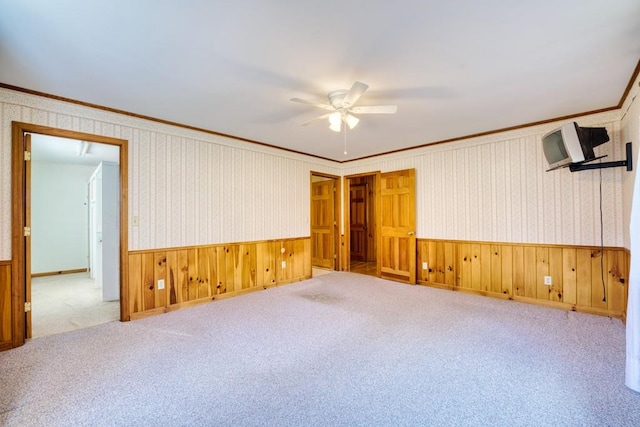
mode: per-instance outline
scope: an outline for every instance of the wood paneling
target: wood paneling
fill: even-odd
[[[167,261],[166,253],[162,252],[155,252],[154,257],[154,306],[158,307],[167,305],[167,294],[166,265]],[[158,285],[160,280],[164,281],[162,290]]]
[[[606,297],[607,278],[605,272],[607,270],[604,263],[605,257],[600,249],[596,249],[591,251],[591,289],[592,297],[591,306],[605,311],[607,306]]]
[[[311,277],[311,242],[309,237],[304,238],[179,248],[169,248],[161,250],[131,251],[128,258],[130,311],[134,319],[208,301],[215,299],[306,279]],[[164,289],[159,289],[158,280],[164,280]]]
[[[627,290],[630,256],[627,250],[616,248],[605,248],[603,259],[600,248],[547,246],[541,245],[493,244],[419,239],[418,244],[418,282],[422,284],[541,304],[565,309],[624,318],[627,300]],[[129,286],[128,305],[134,319],[220,298],[301,280],[311,277],[311,243],[309,238],[225,245],[130,252],[128,259]],[[0,350],[12,348],[11,307],[11,262],[0,261]],[[548,290],[538,297],[530,295],[536,288],[538,268],[544,274],[547,262],[552,278],[552,292],[559,292],[555,299],[550,299]],[[482,291],[482,284],[473,284],[473,247],[478,248],[478,258],[490,256],[490,263],[479,258],[474,262],[481,267],[489,265],[490,273],[489,277],[480,269],[479,280],[488,280],[491,288]],[[199,273],[198,254],[202,250],[207,251],[208,276]],[[211,285],[205,298],[199,295],[201,277],[209,277]],[[421,269],[422,261],[434,260],[435,264],[429,264],[430,271]],[[165,290],[158,290],[156,285],[159,278],[165,279]],[[600,267],[601,260],[605,268],[603,277]],[[603,288],[608,292],[603,302]],[[288,264],[282,270],[282,260]]]
[[[129,290],[129,312],[134,313],[144,311],[142,303],[142,254],[133,254],[128,256],[129,274],[130,283]]]
[[[210,296],[210,290],[209,283],[211,276],[212,271],[211,271],[209,263],[209,249],[210,248],[206,247],[196,249],[197,255],[197,297],[201,299],[202,298],[206,298]]]
[[[536,298],[536,279],[537,275],[536,254],[536,247],[524,247],[523,250],[524,255],[523,260],[523,267],[524,289],[524,296],[528,298]]]
[[[10,262],[0,262],[0,350],[11,348],[12,344],[11,299],[11,266]]]
[[[276,269],[277,255],[275,242],[260,242],[256,244],[256,286],[266,287],[276,285]]]
[[[276,251],[279,252],[279,265],[277,265],[277,284],[289,283],[300,280],[306,277],[311,277],[311,267],[310,258],[304,255],[310,251],[310,239],[295,239],[293,240],[287,240],[276,243]]]
[[[156,299],[155,297],[154,274],[154,252],[142,254],[142,288],[143,302],[142,306],[144,311],[154,308]]]
[[[584,284],[590,284],[591,282],[591,249],[576,249],[576,304],[579,306],[591,306],[591,295],[592,293],[591,286],[585,286]],[[578,283],[583,284],[582,286],[578,287]]]
[[[513,284],[516,279],[514,269],[513,247],[506,245],[501,245],[501,254],[500,258],[501,262],[501,293],[504,295],[513,296]]]
[[[601,248],[552,245],[498,243],[459,241],[447,241],[431,239],[419,239],[417,245],[417,271],[418,283],[443,288],[452,289],[572,310],[623,318],[626,312],[627,290],[630,257],[628,251],[620,248],[605,248],[603,256]],[[545,276],[551,276],[551,285],[544,285]],[[422,268],[423,262],[428,262],[428,270]]]
[[[625,284],[628,283],[628,272],[627,261],[623,251],[606,251],[606,265],[608,291],[607,298],[607,307],[610,312],[619,313],[626,311],[626,301],[627,293]]]
[[[488,255],[490,259],[490,272],[488,280],[490,284],[490,288],[491,292],[498,293],[502,293],[502,250],[500,245],[484,245],[489,247],[489,253]]]
[[[564,267],[564,249],[557,247],[549,247],[549,274],[552,280],[552,284],[548,287],[549,291],[549,301],[565,302],[563,292],[564,287],[563,282],[564,275],[563,271]]]
[[[534,297],[541,300],[549,300],[549,295],[550,291],[548,286],[544,284],[544,278],[549,275],[549,263],[548,259],[549,247],[536,247],[536,268],[535,291]]]
[[[458,271],[457,282],[452,285],[454,286],[458,285],[464,288],[471,288],[471,245],[467,243],[463,243],[459,245],[458,255],[459,254],[458,266],[459,265]]]
[[[197,258],[197,248],[192,248],[187,251],[187,261],[188,283],[185,301],[189,301],[194,300],[198,298],[198,281]],[[226,283],[224,285],[226,288]]]
[[[577,290],[576,257],[577,249],[567,248],[562,251],[563,263],[562,267],[563,301],[572,304],[577,304]]]
[[[443,246],[444,246],[444,254],[445,276],[445,284],[449,286],[454,286],[456,282],[456,276],[458,268],[456,263],[457,249],[456,245],[450,242],[445,242]]]

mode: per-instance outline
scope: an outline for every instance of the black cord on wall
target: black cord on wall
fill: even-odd
[[[602,169],[599,169],[599,186],[600,222],[600,229],[601,251],[600,255],[601,261],[601,278],[603,290],[603,297],[602,301],[606,303],[606,290],[604,268],[604,252],[603,235],[604,237],[603,228],[603,219],[602,196]]]

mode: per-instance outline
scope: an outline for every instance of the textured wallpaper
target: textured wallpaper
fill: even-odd
[[[11,121],[19,121],[129,140],[129,250],[308,236],[310,170],[339,175],[340,165],[310,157],[203,133],[8,90],[0,90],[0,260],[11,259]],[[139,226],[131,226],[132,216],[138,216]]]
[[[558,244],[600,245],[600,173],[602,178],[603,239],[606,246],[622,246],[624,242],[623,205],[623,168],[571,173],[566,169],[549,172],[541,150],[541,135],[565,122],[553,123],[341,164],[217,136],[4,89],[0,89],[0,260],[11,259],[11,124],[14,120],[129,140],[129,249],[133,250],[305,236],[309,234],[309,172],[314,171],[337,175],[416,168],[417,208],[417,237],[426,238]],[[575,121],[584,126],[607,126],[612,141],[598,148],[598,154],[609,154],[608,160],[618,160],[624,157],[619,110],[580,118]],[[138,217],[139,226],[130,225],[133,216]]]
[[[416,169],[417,213],[417,236],[423,238],[532,243],[588,245],[600,245],[600,172],[602,176],[603,241],[607,246],[623,246],[622,196],[622,183],[624,167],[571,173],[568,169],[546,172],[548,165],[542,152],[541,141],[542,135],[566,122],[562,121],[518,130],[353,162],[342,170],[345,175],[377,171],[387,171],[412,167]],[[574,119],[582,126],[605,126],[612,141],[596,148],[597,155],[608,154],[604,161],[624,159],[624,148],[620,141],[619,112],[611,112]]]
[[[633,171],[624,173],[623,184],[624,207],[623,214],[623,225],[625,229],[629,229],[633,202],[634,186],[638,180],[638,172],[640,153],[640,75],[638,75],[621,109],[621,138],[622,142],[633,141]],[[630,233],[624,233],[624,248],[631,249]],[[640,209],[640,200],[636,200],[633,208]]]

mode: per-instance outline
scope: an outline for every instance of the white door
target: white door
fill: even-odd
[[[92,190],[91,205],[91,245],[92,251],[91,258],[92,262],[91,271],[97,285],[102,288],[103,301],[114,301],[119,299],[119,193],[119,167],[116,163],[102,162],[98,167],[91,178],[90,183]]]
[[[120,229],[119,216],[120,210],[119,203],[120,199],[119,194],[119,165],[114,163],[106,162],[102,162],[102,187],[101,214],[102,228],[100,237],[101,241],[102,263],[102,279],[103,301],[112,301],[119,300],[120,290],[119,274],[120,268],[119,264],[120,244]]]
[[[97,281],[100,275],[96,274],[98,266],[96,255],[97,251],[97,228],[96,195],[97,189],[96,176],[95,171],[90,179],[89,186],[89,239],[90,277]]]

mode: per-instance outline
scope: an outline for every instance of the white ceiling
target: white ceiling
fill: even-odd
[[[617,106],[640,58],[640,0],[470,0],[336,1],[250,0],[240,1],[186,0],[181,2],[166,0],[33,0],[0,0],[0,83],[11,85],[227,134],[335,160],[343,161],[457,137]],[[356,79],[371,85],[357,105],[395,104],[399,107],[397,115],[362,115],[360,125],[347,133],[348,155],[343,154],[343,135],[330,131],[326,121],[299,126],[324,111],[289,101],[294,97],[323,101],[329,91],[349,88]]]
[[[100,162],[105,161],[119,163],[119,147],[117,146],[99,143],[89,143],[88,147],[83,155],[80,155],[80,149],[82,141],[37,134],[31,134],[31,143],[32,161],[36,161],[58,163],[66,163],[93,166],[97,166]]]

